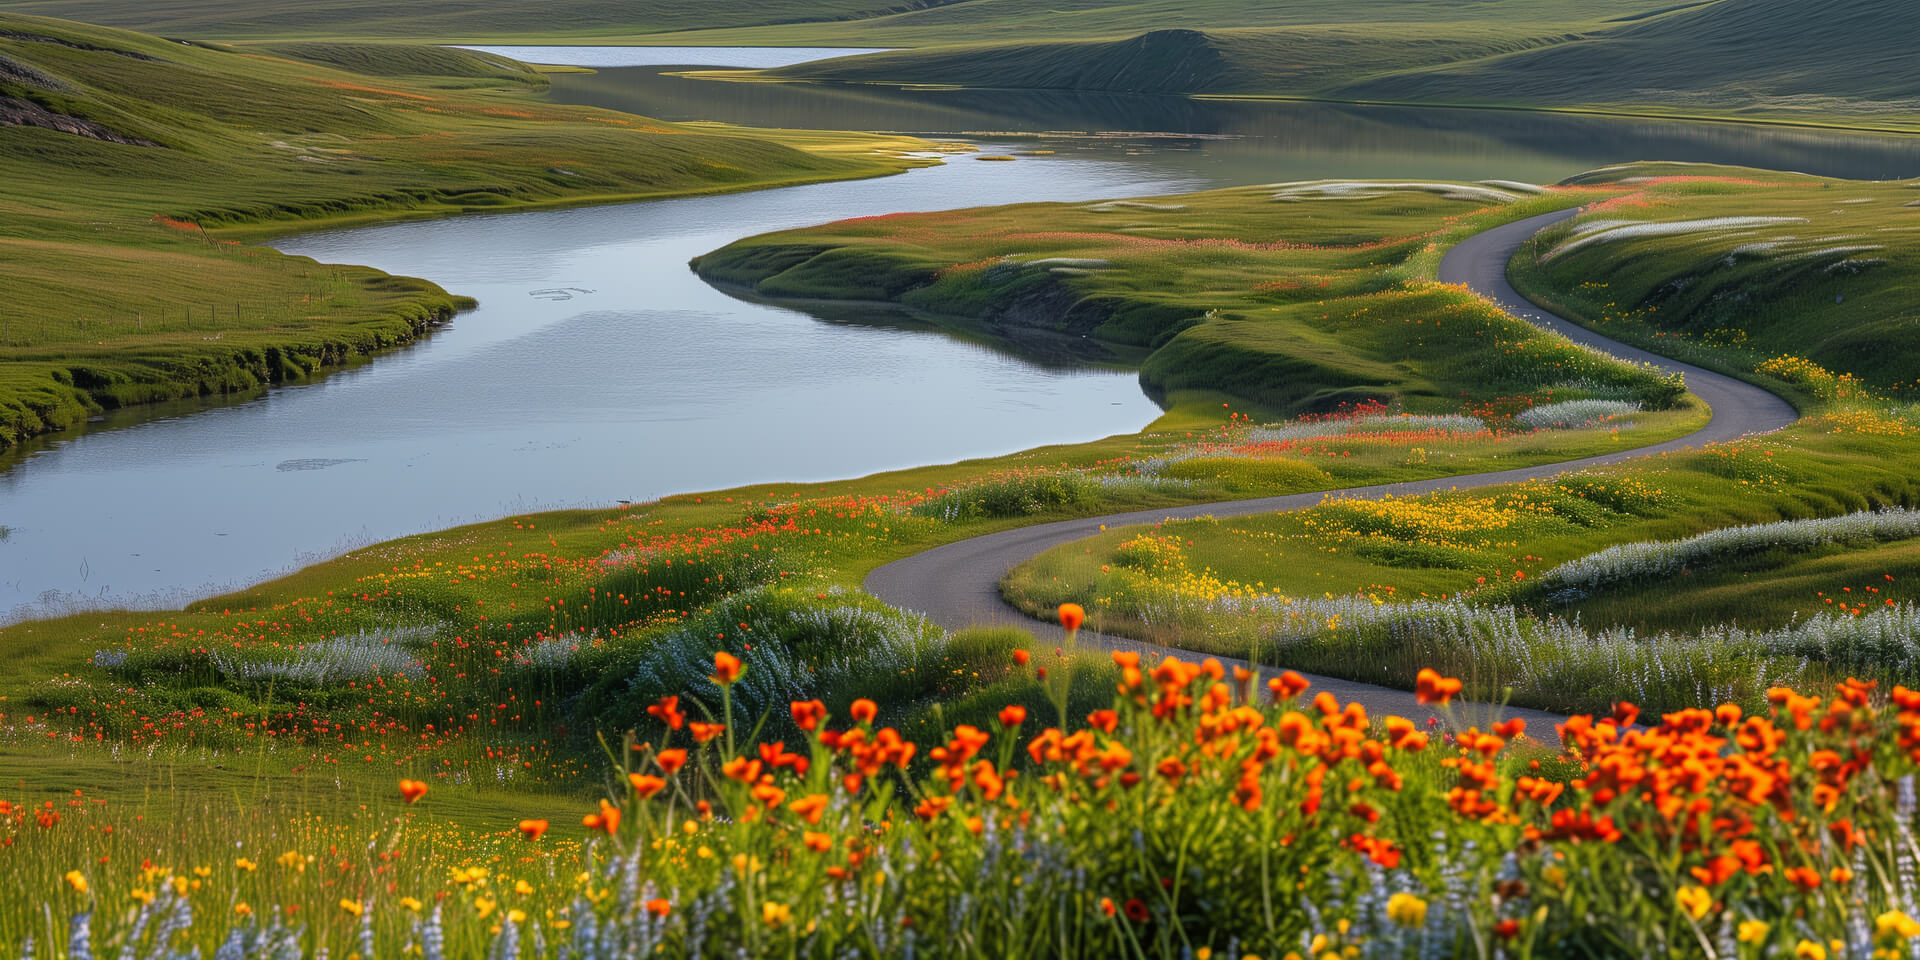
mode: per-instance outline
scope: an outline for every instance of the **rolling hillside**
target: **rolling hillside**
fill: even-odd
[[[1908,64],[1920,38],[1920,20],[1904,0],[1841,0],[1813,9],[1798,0],[1713,0],[1599,23],[1553,25],[1510,17],[1483,22],[1333,24],[1235,29],[1163,29],[1124,39],[987,43],[908,50],[803,65],[775,72],[780,77],[868,82],[921,82],[983,87],[1079,89],[1202,94],[1258,94],[1391,102],[1572,107],[1646,112],[1745,115],[1846,123],[1920,118],[1920,76]]]
[[[575,38],[635,38],[651,34],[668,43],[827,44],[917,46],[968,41],[1098,37],[1110,38],[1169,28],[1198,29],[1352,23],[1575,23],[1633,16],[1676,4],[1659,0],[1280,0],[1272,3],[1253,0],[1056,0],[1043,5],[1027,0],[703,0],[573,0],[559,17],[551,6],[498,0],[411,0],[398,4],[359,0],[306,0],[272,5],[251,0],[0,0],[0,10],[64,17],[179,36],[236,39],[341,37],[430,39]]]
[[[1529,35],[1493,25],[1428,25],[1419,27],[1375,24],[1216,30],[1163,29],[1121,39],[988,44],[906,50],[811,63],[768,72],[774,77],[880,83],[908,81],[965,86],[1116,91],[1146,93],[1265,93],[1281,89],[1316,88],[1331,82],[1356,81],[1413,64],[1445,64],[1528,50],[1579,39],[1575,32]]]
[[[1647,99],[1681,108],[1695,106],[1920,113],[1920,74],[1912,66],[1913,49],[1920,44],[1920,18],[1908,0],[1848,0],[1812,5],[1796,0],[1725,0],[1623,25],[1579,42],[1435,69],[1406,72],[1334,88],[1335,94],[1367,99],[1408,99],[1469,102],[1527,102],[1584,105]]]
[[[568,3],[562,17],[550,5],[496,0],[408,0],[399,4],[369,0],[303,0],[293,3],[262,3],[249,0],[6,0],[0,10],[74,19],[177,36],[216,38],[325,37],[438,39],[452,36],[613,35],[710,28],[737,28],[805,21],[856,20],[907,12],[958,0],[712,0],[693,4],[664,0],[584,0]]]

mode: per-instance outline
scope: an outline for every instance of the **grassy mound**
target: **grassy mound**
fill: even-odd
[[[1851,374],[1868,387],[1903,394],[1920,384],[1920,342],[1914,338],[1914,292],[1920,283],[1914,227],[1920,226],[1920,191],[1912,182],[1873,183],[1684,164],[1635,164],[1598,171],[1571,181],[1580,188],[1631,190],[1542,235],[1515,260],[1514,279],[1524,292],[1565,308],[1564,312],[1613,337],[1750,376],[1758,366],[1803,392],[1833,394],[1853,389],[1846,380],[1814,382],[1785,355]]]
[[[525,66],[497,57],[429,47],[307,43],[252,50],[194,44],[57,20],[0,14],[0,155],[9,188],[0,202],[0,284],[9,294],[0,311],[0,449],[35,434],[64,429],[109,406],[245,390],[298,378],[416,338],[462,305],[438,287],[361,268],[327,268],[262,249],[240,249],[229,239],[314,225],[533,205],[601,201],[885,173],[905,166],[865,136],[785,137],[794,143],[592,109],[554,107],[539,95],[545,83]]]
[[[1568,202],[1564,199],[1467,184],[1359,184],[1315,183],[1233,189],[1136,201],[1048,204],[862,219],[745,239],[694,261],[701,276],[775,298],[883,301],[996,330],[1027,330],[1082,341],[1115,357],[1140,356],[1142,382],[1158,395],[1210,390],[1267,412],[1288,416],[1392,399],[1416,411],[1454,412],[1464,397],[1485,402],[1573,380],[1618,389],[1655,408],[1673,405],[1678,391],[1656,376],[1583,351],[1507,316],[1470,294],[1420,279],[1442,245],[1479,229]]]

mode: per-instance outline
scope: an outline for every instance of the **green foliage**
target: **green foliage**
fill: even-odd
[[[1062,474],[1040,474],[995,479],[959,488],[913,507],[915,515],[951,519],[1000,518],[1024,517],[1068,507],[1092,499],[1092,485],[1089,481]]]
[[[746,673],[733,689],[734,710],[751,725],[766,717],[776,731],[792,725],[785,712],[789,702],[820,697],[841,714],[853,699],[867,698],[897,706],[917,701],[941,680],[939,667],[946,635],[923,619],[891,610],[866,597],[837,591],[818,595],[790,589],[762,588],[731,593],[685,624],[646,639],[625,644],[623,654],[599,667],[597,679],[583,692],[577,711],[589,730],[622,730],[649,725],[646,708],[665,696],[681,696],[697,719],[696,699],[714,716],[722,710],[714,688],[704,680],[712,671],[713,649],[733,647],[746,665]]]

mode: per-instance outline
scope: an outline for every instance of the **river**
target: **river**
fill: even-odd
[[[466,217],[297,236],[273,244],[283,251],[429,278],[482,304],[424,342],[352,369],[250,398],[123,412],[84,432],[30,443],[0,463],[0,621],[106,604],[164,606],[256,581],[363,543],[539,508],[602,505],[763,481],[824,480],[1134,431],[1158,414],[1132,376],[1065,348],[1011,351],[918,328],[885,311],[840,311],[825,317],[737,300],[699,282],[685,262],[742,236],[856,216],[1035,200],[1075,200],[1316,177],[1441,177],[1552,180],[1611,162],[1648,158],[1725,162],[1876,179],[1920,174],[1920,143],[1912,139],[1768,127],[1479,111],[1189,100],[1179,98],[719,82],[664,76],[657,64],[554,77],[553,97],[676,119],[909,132],[967,139],[988,152],[1028,154],[1012,164],[959,159],[888,178],[596,208]],[[614,64],[685,58],[627,48],[581,52],[575,59]]]

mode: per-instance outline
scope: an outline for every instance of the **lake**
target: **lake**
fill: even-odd
[[[874,180],[576,210],[478,216],[297,236],[273,244],[287,252],[429,278],[482,304],[422,343],[323,379],[244,398],[117,413],[87,432],[30,443],[0,462],[0,620],[102,604],[168,605],[248,583],[364,543],[537,508],[602,505],[757,482],[823,480],[1135,431],[1158,414],[1133,377],[1067,345],[1012,351],[928,331],[885,311],[840,311],[826,317],[738,300],[704,285],[686,267],[688,259],[743,236],[855,216],[1035,200],[1075,200],[1321,177],[1430,177],[1548,181],[1611,162],[1655,158],[1743,164],[1876,179],[1920,175],[1920,140],[1785,128],[1536,114],[1080,94],[718,82],[663,76],[659,65],[554,76],[554,98],[677,119],[911,132],[972,141],[991,153],[1053,152],[1008,163],[952,162]],[[573,57],[607,63],[685,55],[587,48]]]

